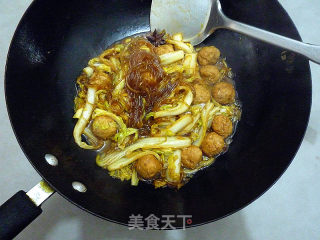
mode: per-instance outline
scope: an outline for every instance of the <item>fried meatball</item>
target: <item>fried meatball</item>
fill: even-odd
[[[220,135],[225,138],[229,136],[232,133],[233,129],[232,121],[226,116],[222,115],[218,115],[213,118],[212,127],[213,130]]]
[[[112,87],[112,83],[111,79],[109,75],[104,73],[94,73],[90,78],[88,84],[88,85],[92,87],[96,87],[98,89],[110,89]]]
[[[161,55],[171,52],[175,51],[174,50],[173,46],[170,44],[164,44],[166,45],[161,45],[155,48],[155,52],[157,55]]]
[[[182,165],[190,169],[194,169],[197,165],[202,159],[202,152],[200,148],[196,146],[192,146],[185,148],[182,150],[181,157]]]
[[[193,100],[193,104],[196,104],[205,103],[209,101],[211,97],[210,90],[204,85],[200,84],[196,84],[194,85],[195,95]]]
[[[92,131],[94,134],[96,136],[100,138],[105,140],[110,137],[116,134],[117,130],[118,127],[116,122],[109,117],[105,116],[98,116],[93,120],[92,127]]]
[[[218,67],[217,67],[213,65],[205,65],[207,66],[202,66],[200,69],[200,74],[202,78],[206,79],[211,82],[214,83],[216,83],[219,79],[221,75],[219,70]]]
[[[195,84],[206,85],[207,84],[205,80],[199,77],[200,78],[197,78],[191,83]]]
[[[138,159],[135,165],[135,168],[137,172],[142,178],[146,179],[150,179],[154,177],[157,173],[159,173],[162,168],[162,165],[153,155],[149,154],[150,155],[146,155]]]
[[[225,82],[219,82],[213,86],[212,93],[213,97],[218,103],[223,104],[228,104],[234,102],[235,98],[235,90],[232,84]]]
[[[208,133],[203,140],[201,147],[202,151],[209,157],[215,156],[223,151],[225,147],[225,143],[223,137],[214,132],[210,132],[212,133]]]
[[[216,64],[220,56],[220,50],[213,46],[206,46],[208,47],[204,47],[199,51],[198,56],[198,61],[200,65]]]

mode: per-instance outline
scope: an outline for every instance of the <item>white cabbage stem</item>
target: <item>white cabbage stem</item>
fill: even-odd
[[[164,66],[163,69],[164,71],[169,74],[174,72],[178,72],[181,73],[185,70],[184,69],[183,65],[179,65],[175,64],[176,65],[172,65]]]
[[[140,48],[141,50],[145,50],[146,52],[150,52],[150,48],[148,48],[148,47],[144,45],[145,46],[141,46]]]
[[[86,127],[83,132],[83,133],[87,138],[87,139],[89,142],[89,144],[97,146],[100,145],[98,146],[102,146],[102,141],[98,139],[88,127]]]
[[[131,179],[131,185],[134,186],[138,186],[139,180],[137,173],[138,172],[134,169],[133,168]]]
[[[94,88],[88,88],[87,97],[87,102],[92,105],[95,104],[95,99],[96,89]]]
[[[214,104],[210,102],[208,102],[205,106],[201,114],[201,118],[202,124],[201,128],[199,132],[199,138],[192,144],[199,147],[201,144],[206,134],[208,127],[208,122],[210,117],[210,113],[212,110],[214,106]]]
[[[191,54],[186,54],[185,57],[183,64],[184,69],[185,73],[189,75],[193,75],[195,73],[197,64],[197,53],[189,53]]]
[[[172,183],[176,183],[180,182],[180,178],[181,162],[181,150],[177,150],[173,152],[173,153],[168,159],[168,166],[166,171],[166,175],[167,181]]]
[[[198,121],[200,119],[201,115],[202,114],[198,113],[194,116],[193,115],[192,122],[185,127],[182,131],[177,134],[179,135],[184,135],[189,133],[194,127]]]
[[[77,119],[81,117],[83,110],[83,108],[79,108],[74,115],[74,116],[72,117]]]
[[[107,169],[110,171],[119,169],[124,167],[130,164],[140,158],[146,155],[151,155],[155,156],[158,160],[160,160],[160,156],[156,153],[152,151],[150,151],[146,150],[148,151],[137,152],[130,154],[126,157],[124,157],[113,163],[107,166]]]
[[[168,43],[172,44],[177,48],[182,50],[186,53],[193,53],[193,48],[192,46],[185,43],[181,41],[171,40],[167,40]]]
[[[87,96],[87,100],[80,117],[77,122],[73,132],[73,134],[75,141],[81,148],[88,149],[96,149],[100,146],[91,146],[81,141],[81,135],[86,127],[91,117],[94,108],[95,98],[96,89],[94,88],[88,88]]]
[[[93,74],[94,70],[90,67],[87,67],[83,69],[83,71],[87,76],[89,79]]]
[[[185,127],[192,122],[192,118],[191,114],[186,114],[180,118],[167,128],[166,131],[170,131],[168,132],[175,134],[180,131]]]
[[[165,117],[169,116],[173,116],[181,114],[187,111],[189,108],[193,100],[193,95],[191,89],[187,87],[181,87],[177,88],[177,91],[182,90],[182,89],[186,91],[186,94],[184,99],[183,102],[179,102],[177,105],[177,106],[164,110],[160,111],[154,113],[154,118]]]
[[[191,145],[191,139],[186,137],[151,137],[149,138],[144,138],[139,140],[133,144],[120,151],[116,151],[107,155],[103,158],[98,159],[97,161],[97,165],[103,167],[105,167],[115,162],[124,157],[130,153],[139,149],[147,149],[168,148],[174,148],[174,149],[187,147]]]
[[[163,54],[159,56],[161,64],[163,65],[167,65],[178,61],[183,59],[184,57],[184,52],[182,50],[178,50],[178,51],[171,52],[164,54]]]

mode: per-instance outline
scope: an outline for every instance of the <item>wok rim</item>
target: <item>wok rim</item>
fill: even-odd
[[[6,108],[11,127],[13,131],[15,137],[18,143],[20,148],[29,162],[32,166],[42,178],[44,180],[60,195],[65,199],[76,206],[85,211],[91,214],[104,220],[124,226],[128,227],[128,223],[121,222],[110,218],[105,217],[94,212],[86,208],[74,201],[69,197],[64,194],[47,179],[44,174],[42,174],[31,159],[27,154],[22,142],[17,133],[12,121],[11,111],[8,106],[7,86],[8,78],[8,65],[9,59],[13,46],[14,39],[15,39],[25,17],[32,11],[32,7],[39,2],[44,0],[34,0],[27,8],[21,18],[16,28],[12,37],[6,58],[5,70],[4,77],[4,91]],[[308,66],[306,70],[306,78],[310,79],[310,93],[305,100],[308,104],[306,111],[307,115],[306,121],[304,124],[304,128],[303,133],[299,139],[299,143],[291,159],[280,174],[267,188],[252,199],[244,204],[240,207],[231,211],[225,215],[205,221],[200,223],[189,225],[186,224],[185,229],[190,228],[196,227],[215,222],[231,215],[243,209],[258,199],[267,192],[270,188],[274,186],[287,170],[296,156],[301,146],[303,141],[309,124],[312,105],[312,77],[311,72],[310,63],[307,58]],[[289,27],[296,32],[297,36],[296,40],[302,41],[301,36],[296,26],[291,18],[281,3],[277,1],[282,12],[284,16],[283,17],[290,21],[291,26]],[[173,229],[159,229],[162,230],[169,230],[184,229],[181,227],[177,227]]]

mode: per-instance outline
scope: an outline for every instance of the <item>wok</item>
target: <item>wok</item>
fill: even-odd
[[[195,175],[191,181],[178,191],[167,188],[155,190],[151,185],[141,184],[137,187],[110,177],[107,172],[95,165],[95,153],[80,149],[74,142],[72,135],[74,125],[73,114],[73,99],[76,93],[75,80],[89,59],[95,56],[114,42],[125,37],[138,33],[149,31],[149,14],[151,1],[143,0],[115,0],[107,1],[99,0],[89,1],[35,0],[24,15],[14,35],[8,55],[5,79],[5,86],[7,106],[13,129],[20,144],[31,164],[54,190],[79,207],[97,216],[127,226],[130,215],[192,215],[192,222],[187,227],[208,223],[228,215],[244,207],[262,194],[281,176],[292,160],[302,140],[307,126],[311,104],[311,81],[308,61],[300,56],[285,52],[281,49],[227,30],[219,30],[204,42],[205,45],[216,45],[226,58],[235,75],[235,84],[243,107],[242,118],[238,125],[233,141],[227,153],[217,159],[213,165]],[[223,0],[222,4],[226,15],[239,21],[299,40],[301,39],[293,23],[278,2],[274,0],[251,0],[241,1]],[[35,207],[22,191],[0,207],[0,239],[11,239],[41,212],[40,207]],[[53,154],[58,160],[58,166],[51,166],[45,159],[45,154]],[[76,191],[73,187],[73,182],[81,182],[86,188],[86,192]],[[179,220],[172,224],[179,229],[184,223]]]

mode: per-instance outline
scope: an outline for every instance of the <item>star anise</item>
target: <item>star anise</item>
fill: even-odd
[[[146,37],[150,43],[152,43],[155,47],[159,47],[157,46],[162,45],[166,43],[166,42],[163,38],[165,34],[165,31],[164,30],[159,33],[158,34],[157,30],[153,30],[155,31],[151,34],[147,36]]]

